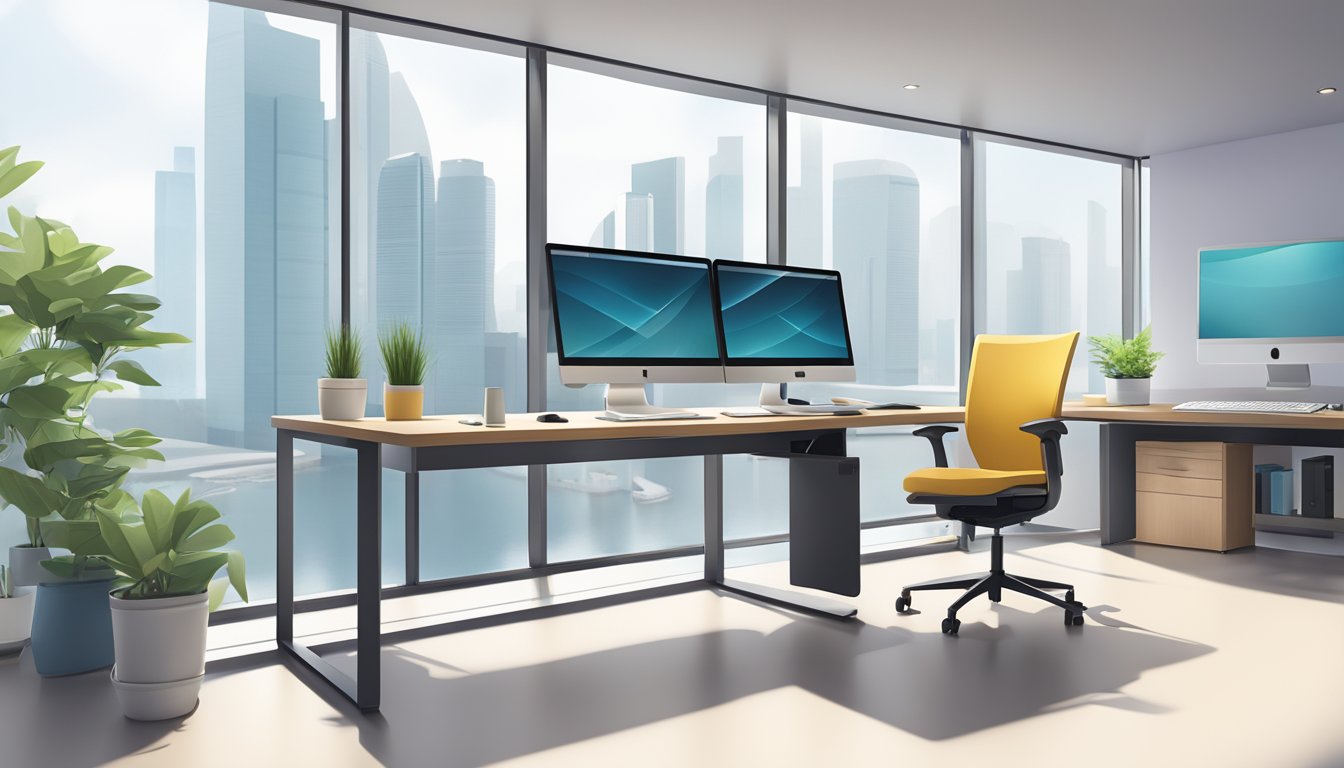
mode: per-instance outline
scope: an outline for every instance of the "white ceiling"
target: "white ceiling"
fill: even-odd
[[[657,68],[793,95],[1125,154],[1146,155],[1344,121],[1344,1],[1333,0],[884,0],[347,0],[356,6]],[[1314,91],[1330,84],[1342,90],[1329,98]],[[902,90],[904,83],[920,83],[918,91]]]

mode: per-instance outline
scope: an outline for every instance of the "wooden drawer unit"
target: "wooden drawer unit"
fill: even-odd
[[[1136,445],[1136,541],[1222,551],[1251,545],[1255,542],[1252,521],[1253,499],[1252,446],[1243,444],[1156,442],[1139,441]]]

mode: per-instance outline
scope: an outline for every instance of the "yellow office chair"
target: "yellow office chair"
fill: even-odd
[[[950,607],[942,624],[942,633],[955,635],[961,625],[955,613],[977,595],[987,593],[991,601],[999,602],[1004,588],[1055,604],[1065,610],[1065,626],[1082,625],[1085,606],[1075,601],[1072,585],[1010,575],[1004,572],[1001,528],[1027,521],[1054,508],[1060,499],[1062,468],[1060,437],[1068,432],[1059,418],[1067,375],[1078,337],[1078,332],[1049,336],[978,336],[971,361],[965,418],[966,435],[979,468],[949,468],[942,436],[958,428],[945,426],[924,427],[913,434],[930,439],[937,467],[913,471],[903,480],[909,503],[934,505],[938,517],[993,529],[990,573],[983,577],[905,586],[895,604],[898,613],[908,612],[913,590],[966,589]],[[1066,591],[1062,599],[1043,590]]]

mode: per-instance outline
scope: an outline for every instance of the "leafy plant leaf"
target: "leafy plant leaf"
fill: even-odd
[[[227,526],[220,524],[202,529],[180,541],[176,546],[176,550],[183,553],[203,552],[213,550],[233,540],[235,536]]]
[[[115,372],[118,379],[145,386],[160,386],[159,382],[147,373],[139,363],[133,360],[126,359],[113,362],[107,367]]]
[[[16,506],[27,516],[33,518],[42,518],[52,514],[65,506],[66,499],[46,487],[40,479],[16,471],[7,467],[0,466],[0,495],[5,503]]]

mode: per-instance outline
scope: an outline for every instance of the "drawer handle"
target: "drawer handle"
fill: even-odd
[[[1190,468],[1181,468],[1175,467],[1159,466],[1158,469],[1163,470],[1175,471],[1184,472],[1188,472]]]

